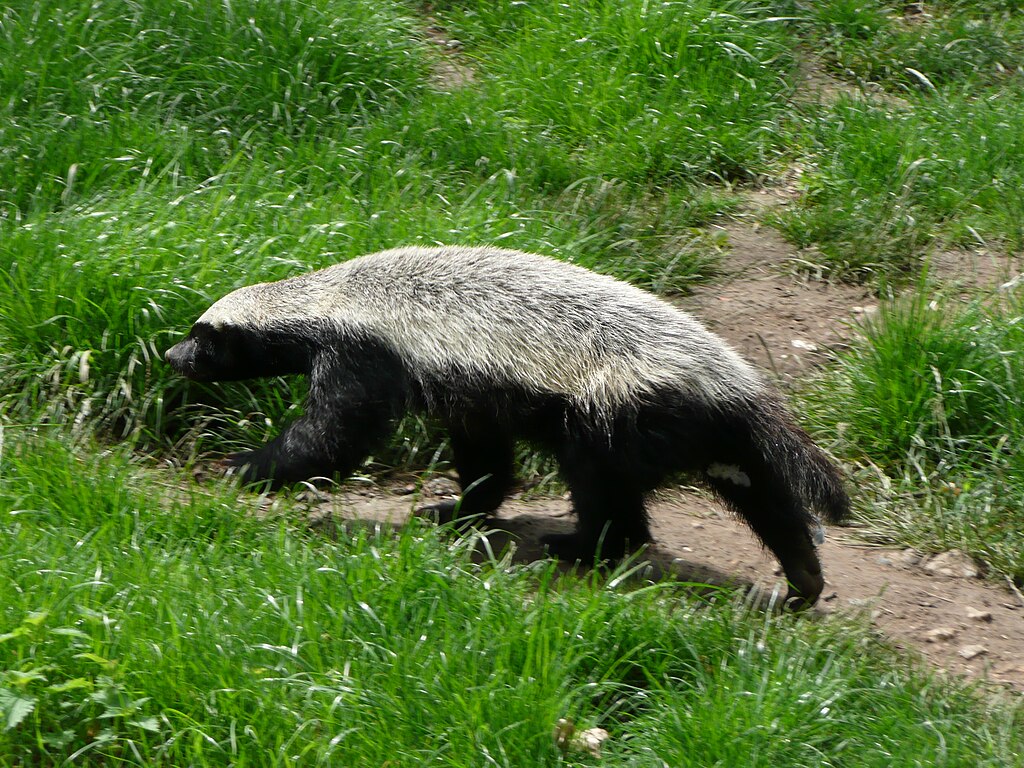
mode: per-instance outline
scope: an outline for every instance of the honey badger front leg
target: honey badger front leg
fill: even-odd
[[[402,367],[388,354],[349,354],[343,356],[327,351],[317,356],[309,373],[310,388],[303,415],[290,424],[275,438],[258,449],[228,455],[222,462],[246,483],[268,482],[272,488],[316,477],[346,476],[356,469],[372,451],[392,434],[395,422],[402,414],[406,405]]]

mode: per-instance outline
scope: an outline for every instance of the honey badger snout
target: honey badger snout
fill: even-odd
[[[188,338],[173,346],[165,352],[164,358],[168,365],[177,373],[190,379],[199,380],[203,378],[197,368],[196,362],[197,354],[197,345],[194,339]]]

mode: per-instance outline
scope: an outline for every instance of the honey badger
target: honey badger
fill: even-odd
[[[501,504],[513,481],[513,451],[516,440],[526,440],[554,455],[569,489],[579,524],[574,534],[548,537],[554,554],[565,558],[621,557],[628,548],[651,540],[644,498],[675,473],[690,472],[732,506],[780,561],[790,584],[789,598],[798,606],[813,604],[824,585],[813,541],[814,508],[830,521],[841,521],[850,506],[839,471],[789,416],[778,395],[753,368],[691,315],[625,282],[543,256],[490,247],[398,247],[282,281],[243,287],[218,300],[198,319],[185,339],[166,352],[166,361],[181,375],[200,381],[220,381],[303,373],[310,379],[305,413],[265,446],[226,458],[245,480],[278,486],[316,476],[348,475],[391,433],[398,418],[411,408],[428,413],[446,427],[463,494],[451,510],[463,515],[488,514]]]

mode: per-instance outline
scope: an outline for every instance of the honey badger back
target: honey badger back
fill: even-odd
[[[308,373],[311,388],[304,414],[264,447],[228,458],[247,482],[268,481],[276,486],[317,476],[347,475],[392,432],[395,421],[410,408],[427,411],[446,426],[463,490],[460,514],[490,513],[499,506],[511,484],[514,441],[526,439],[556,456],[580,521],[576,534],[548,541],[554,553],[571,558],[613,557],[650,540],[644,497],[674,472],[692,471],[736,509],[783,564],[796,601],[812,604],[824,586],[810,531],[815,507],[832,521],[843,517],[849,504],[836,468],[791,420],[776,395],[747,363],[691,316],[626,283],[541,256],[493,248],[411,247],[373,254],[292,279],[238,289],[214,304],[195,324],[187,338],[167,352],[167,360],[179,373],[202,381]]]

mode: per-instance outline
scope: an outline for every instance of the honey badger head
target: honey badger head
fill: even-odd
[[[315,356],[325,340],[318,337],[316,320],[273,316],[273,310],[276,305],[274,284],[260,284],[239,289],[217,302],[195,322],[186,338],[165,352],[165,359],[175,371],[188,378],[199,381],[230,381],[305,373],[309,373]]]

